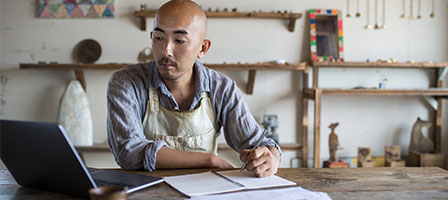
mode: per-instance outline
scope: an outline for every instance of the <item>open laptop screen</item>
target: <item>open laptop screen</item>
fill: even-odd
[[[96,186],[96,185],[70,140],[66,135],[62,126],[55,123],[32,122],[22,121],[0,120],[0,157],[18,184],[27,187],[77,196],[88,197],[88,189]],[[125,183],[130,183],[135,187],[128,189],[128,193],[163,181],[162,178],[132,174],[117,172],[119,171],[101,170],[105,172],[102,177],[110,176],[112,181],[126,180]],[[100,172],[93,175],[101,176]],[[122,177],[116,179],[121,173]]]

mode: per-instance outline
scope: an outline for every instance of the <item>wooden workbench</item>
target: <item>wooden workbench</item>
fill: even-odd
[[[347,200],[356,199],[404,199],[408,200],[415,199],[448,199],[448,171],[434,167],[429,167],[425,168],[362,168],[332,169],[322,168],[318,169],[300,168],[283,168],[279,169],[278,175],[295,182],[300,186],[310,190],[327,192],[334,200],[341,199]],[[0,199],[77,199],[69,196],[21,187],[16,184],[7,170],[0,170]],[[183,199],[187,198],[165,183],[162,183],[146,189],[130,194],[128,199],[147,199],[160,200]],[[195,173],[206,171],[209,169],[191,169],[187,170],[161,170],[154,172],[149,172],[137,171],[131,173],[146,174],[157,176],[165,176]]]

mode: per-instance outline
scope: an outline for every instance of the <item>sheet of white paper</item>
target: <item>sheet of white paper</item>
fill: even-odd
[[[175,188],[182,193],[188,196],[191,196],[207,194],[213,194],[234,191],[245,189],[213,173],[209,172],[202,173],[192,174],[187,175],[173,176],[164,177],[165,181],[170,185]]]
[[[170,185],[182,193],[188,196],[192,196],[230,192],[246,189],[253,189],[284,186],[292,186],[297,184],[295,183],[274,175],[266,178],[258,178],[251,172],[241,172],[238,170],[230,170],[228,171],[222,171],[216,172],[227,178],[224,178],[212,172],[208,172],[185,175],[164,177],[165,181]],[[238,183],[232,183],[231,180]],[[241,184],[245,187],[240,186]]]
[[[255,190],[239,192],[230,193],[213,195],[195,196],[187,200],[227,200],[231,199],[244,200],[255,200],[253,199],[262,200],[270,200],[274,199],[291,200],[331,200],[327,193],[319,192],[314,192],[304,189],[300,187],[292,187],[288,188],[272,189],[259,190]]]
[[[245,171],[241,172],[238,170],[230,170],[228,171],[221,171],[217,172],[228,178],[245,186],[246,189],[253,189],[271,187],[288,186],[292,186],[296,185],[296,183],[285,179],[278,176],[274,175],[268,177],[260,178],[256,177],[252,172]]]

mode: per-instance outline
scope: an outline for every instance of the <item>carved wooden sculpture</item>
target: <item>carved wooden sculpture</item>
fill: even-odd
[[[418,117],[415,123],[414,123],[411,136],[411,140],[409,150],[413,150],[418,152],[421,153],[433,153],[434,151],[434,145],[433,140],[423,135],[422,130],[423,127],[428,127],[432,126],[432,122],[424,121],[419,118]]]
[[[330,159],[328,160],[335,162],[336,160],[336,152],[339,144],[338,143],[338,137],[334,131],[334,130],[339,124],[337,121],[336,123],[332,123],[329,127],[331,130],[331,132],[329,136],[329,143]]]

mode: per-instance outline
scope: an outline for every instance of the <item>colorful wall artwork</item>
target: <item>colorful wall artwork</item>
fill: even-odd
[[[39,4],[39,17],[42,18],[113,18],[115,10],[114,5],[114,0],[38,0]]]
[[[342,15],[340,11],[333,9],[313,9],[309,11],[310,23],[310,37],[311,57],[312,61],[344,61],[343,40],[343,34]]]

